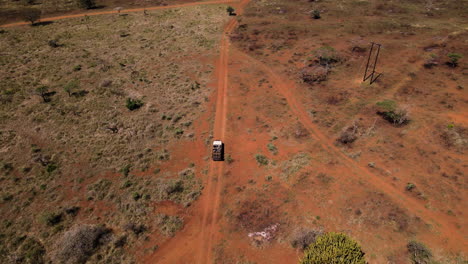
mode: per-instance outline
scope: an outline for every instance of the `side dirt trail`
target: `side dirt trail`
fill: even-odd
[[[167,9],[187,7],[191,6],[204,5],[216,4],[231,3],[236,1],[230,0],[215,0],[217,1],[196,2],[180,4],[164,6],[156,6],[143,8],[127,9],[107,11],[95,12],[88,12],[77,14],[67,15],[52,17],[44,18],[40,19],[40,22],[48,22],[65,19],[72,18],[76,18],[88,16],[104,15],[109,14],[127,13],[134,12],[141,12],[146,11]],[[17,22],[1,25],[0,27],[11,27],[24,25],[31,24],[28,22]]]
[[[274,85],[285,98],[293,113],[299,120],[309,131],[314,139],[321,144],[324,149],[340,158],[348,168],[364,176],[363,179],[371,185],[375,187],[391,197],[393,201],[412,212],[435,227],[452,247],[456,248],[460,247],[460,241],[464,241],[463,236],[458,232],[456,228],[444,214],[437,212],[428,210],[419,202],[411,198],[405,197],[398,192],[394,187],[384,181],[364,167],[354,161],[335,146],[332,140],[323,135],[313,123],[307,112],[302,105],[296,99],[294,92],[296,88],[294,83],[284,81],[269,67],[262,62],[236,49],[235,53],[237,57],[240,57],[254,65],[264,72],[274,84]]]

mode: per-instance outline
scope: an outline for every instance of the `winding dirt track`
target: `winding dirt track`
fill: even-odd
[[[40,22],[47,22],[65,19],[72,18],[76,18],[88,16],[92,16],[110,14],[124,13],[137,12],[166,9],[178,8],[185,7],[201,5],[220,4],[236,2],[232,0],[215,0],[217,1],[196,2],[181,4],[172,5],[164,6],[156,6],[143,8],[127,9],[122,9],[121,11],[113,10],[109,11],[93,12],[89,12],[77,14],[68,15],[52,17],[44,18],[41,19]],[[28,22],[17,22],[13,23],[1,25],[0,27],[11,27],[30,24]]]

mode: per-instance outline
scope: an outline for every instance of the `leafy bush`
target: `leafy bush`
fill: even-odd
[[[261,165],[268,165],[269,163],[269,161],[267,157],[263,155],[260,154],[256,154],[255,157],[257,162]]]
[[[461,54],[455,53],[450,53],[446,56],[448,56],[450,60],[448,63],[449,66],[454,67],[458,66],[458,62],[463,56]]]
[[[26,8],[22,10],[21,11],[21,16],[24,21],[32,23],[31,24],[31,25],[35,25],[33,24],[40,19],[41,15],[41,10],[34,8]]]
[[[386,120],[396,125],[402,125],[407,124],[410,120],[409,114],[406,108],[400,107],[398,107],[395,101],[389,100],[383,100],[385,101],[377,102],[376,105],[381,108],[381,111],[376,112],[380,115]]]
[[[101,226],[80,225],[82,226],[77,226],[70,230],[64,233],[61,239],[58,240],[56,246],[56,251],[53,257],[56,263],[85,263],[98,247],[106,242],[105,236],[110,234],[111,230]]]
[[[234,14],[235,10],[233,7],[229,6],[228,6],[226,10],[229,14],[231,16]]]
[[[430,250],[423,244],[419,242],[415,241],[411,241],[407,244],[407,248],[410,255],[410,258],[413,264],[427,264],[431,263],[432,254]]]
[[[135,99],[127,98],[126,103],[126,107],[131,111],[138,109],[144,104],[141,100]]]
[[[320,11],[318,10],[313,10],[311,13],[311,17],[314,19],[319,19],[321,18]]]
[[[412,183],[408,183],[406,187],[407,192],[408,191],[412,191],[415,187],[416,189],[416,185]]]
[[[345,235],[340,233],[328,233],[317,238],[316,242],[310,245],[306,250],[303,258],[300,263],[303,264],[321,264],[325,263],[330,264],[365,264],[365,254],[358,243],[349,238]]]

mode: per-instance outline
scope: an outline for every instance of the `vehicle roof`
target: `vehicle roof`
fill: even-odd
[[[222,141],[213,141],[213,145],[222,145]]]

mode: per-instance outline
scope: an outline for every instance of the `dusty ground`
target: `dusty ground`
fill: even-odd
[[[78,164],[83,172],[89,172],[88,165],[108,166],[80,184],[88,187],[87,195],[94,198],[79,202],[80,208],[94,208],[93,212],[79,213],[77,218],[59,226],[66,228],[74,221],[98,223],[108,219],[119,219],[119,207],[137,215],[149,206],[118,199],[121,193],[130,200],[149,194],[154,209],[132,222],[154,221],[140,238],[136,235],[134,247],[124,246],[124,256],[135,256],[139,263],[295,263],[304,253],[291,245],[295,237],[305,229],[320,232],[339,231],[347,234],[361,244],[369,263],[411,263],[406,246],[411,239],[423,242],[431,249],[436,263],[463,263],[466,259],[466,169],[467,130],[466,29],[466,1],[311,1],[244,1],[234,4],[238,16],[224,24],[224,31],[207,50],[219,52],[213,72],[207,69],[202,82],[204,101],[190,120],[193,124],[181,136],[162,133],[162,139],[136,140],[135,145],[158,143],[156,159],[166,159],[166,148],[170,156],[169,161],[134,161],[130,175],[125,178],[117,174],[118,164],[131,159],[132,155],[122,157],[104,153],[107,161],[87,159]],[[14,183],[24,183],[19,177],[8,179],[9,175],[20,175],[16,163],[21,167],[25,160],[4,166],[3,191],[6,195],[0,208],[13,217],[23,215],[19,211],[25,199],[10,191]],[[377,71],[384,73],[374,84],[362,83],[362,77],[370,40],[383,45]],[[225,141],[227,158],[223,164],[209,161],[208,143],[215,138]],[[382,105],[393,105],[408,112],[408,121],[398,125],[385,120]],[[213,63],[215,57],[193,56],[207,51],[189,49],[193,42],[187,37],[184,47],[193,53],[176,61]],[[149,111],[147,101],[168,90],[152,91],[153,84],[142,84],[144,88],[134,88],[145,103],[145,111]],[[249,238],[248,233],[274,229],[268,242]],[[455,68],[447,64],[447,53],[458,53],[464,56]],[[174,186],[179,179],[189,192],[164,192],[167,186]],[[110,226],[119,232],[123,229],[138,231],[138,227],[127,228],[121,219]],[[133,115],[145,125],[154,114],[143,115],[141,109]],[[4,151],[6,157],[17,157],[24,146],[18,145],[17,152]],[[311,10],[321,10],[321,19],[311,19]],[[2,97],[13,102],[23,99],[15,94],[9,99],[9,92]],[[202,188],[200,199],[186,207],[187,198],[197,198]],[[177,75],[200,68],[195,66],[180,70]],[[9,220],[7,224],[31,223],[31,217],[22,222]],[[9,129],[21,122],[14,122],[5,114],[4,119],[11,122]],[[210,25],[220,26],[227,20],[219,19]],[[181,139],[193,131],[194,139]],[[32,228],[31,235],[38,238],[39,231]],[[14,243],[9,239],[8,250],[14,250]],[[127,111],[121,122],[127,121],[131,113]],[[63,230],[58,230],[45,238],[50,239]],[[170,102],[161,103],[159,109],[165,109]],[[166,116],[172,117],[182,109],[177,109]],[[182,227],[178,218],[161,215],[179,216],[184,222]],[[36,95],[35,112],[41,100]],[[149,76],[160,68],[147,70]],[[429,62],[436,62],[432,67],[424,67]],[[132,30],[122,30],[120,37]],[[119,184],[107,184],[118,179]],[[23,80],[25,86],[32,80]],[[58,164],[67,163],[62,158]]]

